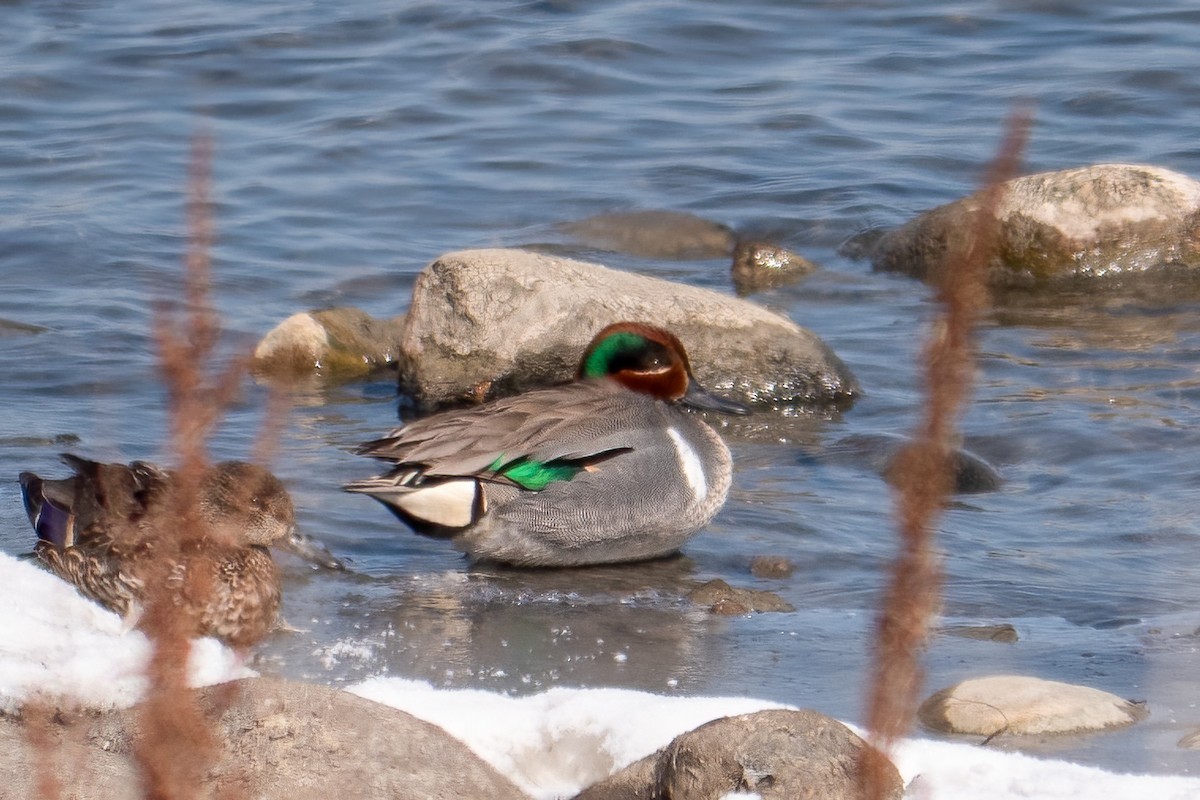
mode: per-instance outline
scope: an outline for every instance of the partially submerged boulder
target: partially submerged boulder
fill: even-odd
[[[906,437],[890,434],[852,434],[835,441],[827,450],[823,457],[836,463],[862,463],[878,473],[892,486],[899,485],[912,466],[905,457],[905,451],[914,441]],[[996,468],[981,457],[964,448],[954,448],[949,453],[949,467],[951,471],[951,491],[955,494],[969,494],[995,491],[1002,486],[1003,480]]]
[[[754,304],[705,289],[610,269],[599,265],[520,250],[494,249],[451,252],[431,263],[417,278],[402,340],[401,388],[425,409],[448,403],[476,402],[572,379],[585,346],[598,330],[616,320],[643,320],[669,328],[684,342],[696,377],[708,390],[747,402],[779,407],[847,405],[861,392],[851,372],[816,335]]]
[[[44,333],[50,330],[42,326],[4,318],[0,318],[0,337],[15,335],[28,335]]]
[[[1018,675],[996,675],[967,680],[937,692],[920,705],[918,716],[925,726],[937,732],[981,735],[990,737],[1002,734],[1012,735],[1081,733],[1126,726],[1144,718],[1149,714],[1143,705],[1094,688]]]
[[[738,242],[734,250],[731,273],[735,289],[740,296],[796,282],[817,269],[816,264],[785,248],[766,242],[746,240]]]
[[[784,600],[774,592],[733,587],[722,579],[713,579],[696,587],[688,595],[688,599],[696,605],[706,607],[711,613],[727,616],[735,616],[748,614],[752,612],[790,612],[795,610],[794,606]]]
[[[663,210],[636,210],[601,214],[557,226],[579,245],[650,259],[690,260],[715,259],[732,256],[731,276],[737,293],[741,296],[795,282],[817,269],[817,265],[792,251],[771,242],[743,238],[727,226],[686,213]],[[532,249],[554,253],[543,245]]]
[[[750,571],[753,576],[760,578],[776,579],[790,577],[795,571],[795,564],[789,557],[776,555],[761,555],[753,557],[750,561]]]
[[[999,247],[988,272],[992,287],[1044,287],[1090,279],[1142,273],[1165,267],[1200,268],[1200,181],[1161,167],[1118,164],[1102,164],[1026,176],[1007,182],[996,216],[999,223]],[[982,198],[978,193],[927,212],[869,244],[869,256],[875,269],[900,272],[937,284],[947,266],[944,255],[954,245],[956,251],[974,232],[973,218]]]
[[[663,210],[635,210],[606,213],[559,225],[560,229],[578,242],[591,247],[619,252],[643,258],[689,260],[726,257],[732,252],[736,239],[735,233],[727,226],[686,213]]]
[[[717,800],[734,792],[751,792],[764,800],[807,798],[814,800],[858,800],[863,796],[860,760],[868,744],[841,723],[816,711],[775,709],[718,719],[677,737],[665,748],[633,764],[578,794],[574,800],[665,800],[672,797],[693,800]],[[895,800],[903,795],[903,782],[896,768],[875,751],[880,764],[884,789],[880,797]]]
[[[254,367],[259,373],[277,377],[295,378],[313,374],[340,379],[356,378],[396,362],[399,356],[399,341],[404,317],[381,320],[351,306],[297,313],[287,318],[264,336],[254,350]]]
[[[386,797],[395,800],[454,800],[477,797],[501,800],[526,800],[526,795],[461,742],[438,727],[397,710],[336,689],[306,684],[257,678],[200,690],[200,703],[214,717],[220,757],[204,774],[205,796],[219,797],[231,794],[268,800],[326,800],[331,797]],[[30,736],[23,723],[11,717],[0,718],[0,764],[8,778],[6,788],[15,797],[38,797],[46,766],[54,766],[53,778],[74,800],[132,800],[145,796],[131,751],[138,726],[137,709],[81,716],[68,725],[61,724],[69,715],[60,714],[39,734]],[[34,753],[31,739],[44,740],[48,753]]]
[[[1011,644],[1019,641],[1019,635],[1015,627],[1009,623],[1000,623],[996,624],[954,624],[941,626],[938,630],[939,634],[980,641],[987,641]]]

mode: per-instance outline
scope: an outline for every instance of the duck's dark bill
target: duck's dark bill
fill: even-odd
[[[715,396],[706,390],[694,381],[689,381],[687,392],[682,399],[683,404],[696,409],[718,411],[731,414],[746,415],[750,413],[750,409],[746,406],[735,401]]]
[[[277,543],[276,547],[281,550],[292,553],[313,564],[328,569],[341,570],[345,569],[344,563],[330,552],[325,545],[306,535],[294,532],[287,537]]]

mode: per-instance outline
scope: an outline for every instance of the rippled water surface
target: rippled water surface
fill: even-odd
[[[451,3],[29,2],[0,3],[0,319],[0,386],[0,547],[17,554],[31,547],[14,477],[21,468],[54,473],[56,453],[67,448],[114,460],[163,456],[164,408],[149,331],[152,300],[172,286],[185,248],[184,203],[189,140],[202,129],[215,136],[216,296],[231,342],[249,343],[293,311],[336,302],[388,317],[404,311],[415,274],[448,249],[544,241],[559,223],[617,209],[681,210],[780,241],[824,266],[804,283],[755,296],[821,335],[858,375],[867,396],[841,416],[800,415],[766,436],[727,427],[738,470],[726,510],[676,561],[549,574],[469,568],[445,543],[412,537],[378,505],[337,488],[372,468],[348,449],[395,424],[397,399],[389,378],[301,392],[273,464],[295,495],[303,527],[354,564],[347,574],[314,573],[287,561],[287,617],[301,632],[280,635],[261,649],[260,670],[336,683],[382,673],[524,693],[556,684],[629,686],[664,692],[753,694],[859,720],[874,607],[894,545],[887,487],[867,463],[831,457],[831,444],[848,435],[910,431],[921,405],[915,357],[933,308],[927,288],[839,255],[839,244],[865,228],[896,223],[973,190],[1014,102],[1030,103],[1036,116],[1024,166],[1029,172],[1104,161],[1150,163],[1200,177],[1200,12],[1184,1],[1142,6],[1097,2],[455,2]],[[1015,645],[939,635],[928,652],[929,689],[975,675],[1005,670],[1083,683],[1149,702],[1152,717],[1127,732],[1031,743],[1033,749],[1123,769],[1197,773],[1200,756],[1174,747],[1180,735],[1200,727],[1195,688],[1200,607],[1200,379],[1200,302],[1153,291],[1132,296],[1081,296],[999,310],[984,324],[976,399],[961,424],[969,447],[998,466],[1006,482],[998,492],[961,497],[941,520],[946,623],[1015,625]],[[692,585],[713,577],[780,593],[796,612],[710,619],[680,599]],[[731,292],[726,261],[665,262],[606,255],[606,263]],[[250,454],[266,389],[252,385],[212,443],[217,457]],[[798,567],[789,579],[754,579],[747,564],[757,554],[786,555]]]

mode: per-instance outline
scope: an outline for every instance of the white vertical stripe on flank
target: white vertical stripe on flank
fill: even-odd
[[[697,453],[674,427],[666,429],[676,448],[677,458],[685,478],[693,494],[695,500],[702,500],[707,495],[707,483],[703,465]]]

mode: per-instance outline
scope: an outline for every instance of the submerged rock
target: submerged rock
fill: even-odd
[[[695,604],[708,608],[712,613],[731,616],[747,614],[751,612],[790,612],[795,610],[793,606],[785,601],[776,593],[767,591],[736,588],[721,579],[713,579],[697,587],[689,592],[688,599]]]
[[[662,210],[643,210],[601,214],[559,226],[559,228],[580,243],[590,247],[624,253],[643,258],[690,260],[726,257],[733,251],[736,236],[730,227],[686,213]]]
[[[344,379],[359,377],[382,367],[395,363],[398,358],[403,316],[381,321],[354,307],[338,307],[294,314],[275,327],[257,345],[254,352],[254,367],[259,373],[277,377],[300,377],[315,374]]]
[[[968,639],[1006,643],[1015,643],[1019,640],[1019,636],[1014,626],[1008,623],[1002,623],[991,625],[949,625],[943,626],[937,631],[942,634]]]
[[[576,245],[622,253],[641,258],[681,260],[713,259],[732,256],[731,275],[736,292],[741,296],[795,282],[817,269],[817,265],[801,256],[775,243],[741,238],[727,226],[685,213],[658,210],[604,213],[558,227],[574,238]],[[570,251],[556,250],[552,246],[540,245],[530,249],[557,255],[574,255]]]
[[[769,243],[746,240],[738,242],[734,250],[731,274],[738,295],[745,295],[795,282],[819,268],[816,264],[782,247]]]
[[[902,454],[912,440],[902,436],[890,434],[852,434],[837,441],[828,450],[827,457],[836,462],[862,462],[877,472],[891,485],[897,485],[908,465]],[[963,448],[956,448],[950,452],[950,466],[952,473],[952,493],[959,494],[982,493],[998,490],[1003,482],[999,472],[983,458]]]
[[[840,722],[815,711],[774,709],[714,720],[675,738],[667,747],[633,764],[578,794],[574,800],[615,800],[675,798],[694,800],[717,800],[735,792],[753,793],[765,800],[808,798],[815,800],[859,800],[862,796],[860,757],[869,745]],[[885,799],[896,800],[903,795],[903,783],[895,766],[881,757]]]
[[[0,318],[0,337],[12,335],[33,335],[47,332],[51,329],[42,326],[4,318]]]
[[[1200,181],[1160,167],[1117,164],[1100,164],[1032,175],[1009,181],[997,212],[1000,240],[997,254],[990,265],[989,282],[994,287],[1044,287],[1090,279],[1142,273],[1173,265],[1193,270],[1200,267]],[[977,193],[925,213],[885,235],[867,249],[875,269],[900,272],[937,284],[947,267],[944,256],[951,244],[962,245],[973,232],[972,218],[982,197]]]
[[[848,405],[861,391],[849,370],[818,337],[787,319],[748,302],[705,289],[606,268],[599,265],[520,250],[494,249],[451,252],[434,261],[417,278],[402,340],[401,388],[425,409],[448,403],[476,402],[572,379],[582,351],[596,331],[616,320],[644,320],[667,328],[678,335],[687,350],[695,376],[709,390],[741,401],[777,407]]]
[[[1200,750],[1200,730],[1196,730],[1184,735],[1177,744],[1182,749]]]
[[[330,797],[385,797],[395,800],[455,800],[478,797],[500,800],[525,800],[527,796],[461,742],[439,728],[405,713],[343,691],[314,685],[257,678],[200,690],[200,704],[216,722],[219,758],[201,777],[208,797],[232,794],[266,800],[326,800]],[[45,733],[51,755],[34,753],[23,724],[12,717],[0,718],[0,765],[8,777],[6,789],[18,797],[38,797],[42,768],[53,765],[56,780],[74,800],[131,800],[145,796],[132,753],[138,722],[136,709],[81,716],[64,726],[71,714],[58,714]]]
[[[783,578],[791,576],[796,568],[792,560],[784,556],[763,555],[753,557],[750,562],[750,571],[753,576],[761,578]]]
[[[1143,705],[1093,688],[1017,675],[997,675],[967,680],[937,692],[921,704],[918,714],[924,726],[939,732],[980,735],[990,737],[1002,734],[1012,735],[1078,733],[1121,727],[1145,718],[1149,714]]]

